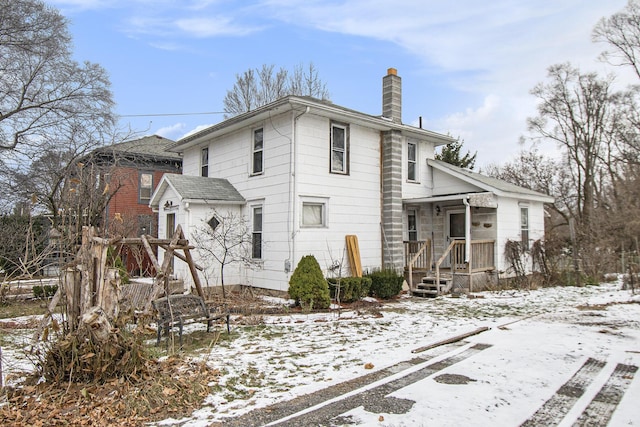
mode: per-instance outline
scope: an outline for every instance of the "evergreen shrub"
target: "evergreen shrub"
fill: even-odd
[[[313,255],[307,255],[300,260],[289,281],[289,296],[305,309],[327,309],[330,305],[330,297],[328,284],[317,261]]]
[[[362,298],[367,296],[369,293],[371,285],[371,279],[368,277],[344,277],[339,279],[340,281],[340,291],[339,298],[340,302],[348,303],[357,301]],[[338,278],[330,278],[328,281],[330,286],[331,298],[336,298],[336,293],[338,286]]]
[[[386,269],[382,270],[378,270],[371,273],[367,276],[371,279],[370,295],[383,299],[389,299],[398,295],[402,290],[404,278],[403,276],[390,269]]]

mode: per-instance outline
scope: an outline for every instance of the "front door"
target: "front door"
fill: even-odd
[[[447,247],[454,240],[465,240],[466,233],[465,214],[465,210],[452,210],[447,212],[446,243]],[[445,263],[448,263],[447,267],[452,267],[456,270],[464,269],[465,249],[465,245],[456,245],[450,253],[448,259]]]

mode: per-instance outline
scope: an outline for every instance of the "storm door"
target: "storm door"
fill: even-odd
[[[448,247],[453,240],[464,242],[466,234],[465,214],[465,210],[452,210],[447,212],[447,225],[446,230],[447,234],[446,239],[446,246]],[[448,255],[448,260],[445,260],[446,267],[452,267],[456,270],[464,270],[465,250],[465,244],[456,244]]]

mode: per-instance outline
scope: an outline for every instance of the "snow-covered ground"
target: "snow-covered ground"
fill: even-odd
[[[478,292],[475,298],[451,298],[423,299],[406,297],[394,302],[385,302],[380,309],[335,312],[324,314],[293,314],[281,316],[257,316],[243,321],[251,326],[234,325],[231,339],[218,342],[200,356],[211,365],[223,371],[219,390],[209,396],[204,406],[187,419],[164,421],[159,425],[204,426],[324,388],[415,358],[419,354],[433,358],[366,387],[370,388],[469,350],[476,343],[487,347],[427,377],[395,391],[390,396],[415,402],[404,414],[370,413],[360,406],[343,415],[352,425],[375,426],[484,426],[488,425],[517,426],[529,418],[592,357],[604,363],[603,368],[590,379],[583,394],[572,406],[560,425],[572,425],[608,379],[618,364],[640,366],[640,295],[633,295],[616,283],[578,288],[574,287],[548,288],[531,291]],[[640,425],[640,373],[634,377],[611,420],[610,425]],[[411,351],[480,327],[489,327],[487,331],[470,337],[456,345],[415,353]],[[459,375],[470,380],[462,384],[442,383],[437,378],[443,374]],[[4,352],[5,368],[13,355]]]

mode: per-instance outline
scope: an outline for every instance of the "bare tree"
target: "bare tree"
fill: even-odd
[[[223,295],[226,299],[224,274],[226,266],[233,264],[241,264],[250,267],[257,267],[257,263],[252,257],[252,234],[247,219],[239,213],[228,211],[224,215],[214,210],[208,223],[200,226],[194,236],[194,241],[199,252],[203,258],[217,262],[220,267],[220,279]]]
[[[289,81],[289,93],[293,95],[308,96],[324,100],[329,100],[329,92],[325,83],[321,80],[317,69],[312,62],[305,66],[302,64],[297,65]]]
[[[630,0],[624,10],[607,18],[602,18],[595,27],[592,33],[592,39],[596,42],[601,42],[609,44],[609,48],[602,52],[601,58],[613,65],[624,66],[631,66],[640,79],[640,2],[637,0]]]
[[[310,96],[324,100],[329,98],[329,93],[324,82],[320,79],[318,71],[312,62],[306,67],[301,64],[296,67],[292,74],[283,68],[276,70],[274,65],[263,64],[261,69],[250,69],[241,74],[236,75],[236,81],[232,89],[228,90],[223,102],[227,118],[252,110],[267,104],[287,95]]]
[[[66,19],[55,9],[38,0],[0,0],[2,15],[0,22],[0,155],[7,150],[18,150],[22,156],[32,156],[34,152],[51,143],[55,136],[74,135],[88,123],[92,129],[111,127],[115,121],[111,111],[114,104],[107,75],[104,69],[98,65],[87,62],[80,64],[73,60],[71,38],[68,32]],[[65,138],[58,138],[56,143],[60,143]]]
[[[539,137],[553,141],[564,151],[567,165],[571,173],[577,194],[575,204],[568,207],[582,230],[586,232],[590,229],[592,213],[596,205],[596,195],[599,190],[602,169],[610,156],[615,129],[618,120],[611,86],[612,78],[599,78],[595,73],[583,74],[569,64],[560,64],[549,67],[549,82],[536,85],[532,92],[539,100],[537,117],[528,119],[528,129]]]

